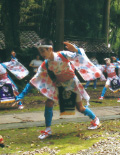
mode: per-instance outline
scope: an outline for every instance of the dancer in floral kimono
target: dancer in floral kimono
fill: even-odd
[[[22,64],[18,62],[18,61],[15,57],[16,53],[13,51],[11,52],[11,56],[12,58],[10,62],[8,62],[0,63],[0,103],[7,103],[14,102],[15,100],[15,96],[17,96],[19,94],[17,86],[15,84],[8,74],[7,71],[8,70],[13,74],[20,80],[24,78],[24,77],[28,75],[29,72],[28,71]],[[23,109],[23,106],[21,102],[22,101],[18,102],[18,109]]]
[[[98,98],[101,100],[105,99],[104,98],[104,96],[108,87],[113,91],[111,87],[111,82],[114,78],[116,83],[117,81],[115,80],[119,80],[119,78],[116,74],[115,68],[120,68],[120,63],[117,59],[117,62],[111,63],[111,62],[110,58],[106,58],[104,59],[106,63],[106,65],[102,65],[98,68],[100,68],[102,72],[106,72],[107,74],[107,80],[103,89],[100,97]],[[117,102],[120,102],[120,98],[119,97]],[[114,60],[115,60],[115,59],[113,56]]]
[[[53,113],[53,109],[54,101],[58,101],[58,86],[61,85],[67,90],[71,90],[72,92],[76,93],[76,106],[77,110],[92,119],[90,127],[87,128],[90,129],[96,129],[100,127],[100,123],[99,119],[88,107],[88,106],[84,107],[82,102],[82,98],[86,100],[87,104],[88,103],[90,98],[89,96],[80,82],[76,76],[74,70],[74,66],[78,70],[82,77],[86,80],[93,80],[100,77],[102,73],[101,72],[101,71],[92,64],[87,57],[83,49],[80,49],[71,44],[67,42],[64,42],[64,43],[69,51],[63,51],[56,53],[53,50],[53,46],[52,42],[46,39],[42,39],[38,48],[38,50],[40,54],[45,60],[41,65],[38,70],[38,71],[35,75],[26,86],[20,95],[16,97],[16,100],[19,100],[23,98],[27,93],[30,88],[31,90],[31,85],[35,86],[40,92],[48,98],[46,102],[45,103],[45,121],[46,127],[45,131],[41,131],[41,135],[37,138],[43,139],[47,137],[52,134],[51,129],[51,125]],[[57,79],[53,82],[49,76],[48,71],[46,65],[46,60],[48,64],[48,69],[54,73]],[[72,51],[74,52],[69,52]]]

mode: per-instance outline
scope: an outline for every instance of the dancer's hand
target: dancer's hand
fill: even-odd
[[[14,107],[19,104],[17,103],[20,101],[15,101],[12,105],[12,107]]]
[[[13,51],[12,50],[11,55],[15,58],[16,57],[16,53]]]
[[[111,58],[114,60],[116,60],[116,57],[112,56]]]
[[[72,44],[68,42],[63,42],[66,46],[65,47],[70,51],[74,52],[78,52],[78,49]]]

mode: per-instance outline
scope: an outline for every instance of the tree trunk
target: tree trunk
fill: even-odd
[[[55,45],[55,49],[56,51],[61,50],[63,50],[64,46],[63,44],[64,38],[64,0],[56,0],[56,36]]]
[[[103,17],[103,27],[102,32],[103,36],[105,39],[106,44],[108,45],[108,41],[109,31],[109,25],[110,11],[110,0],[104,0],[104,4]]]
[[[15,49],[13,50],[19,49],[20,45],[19,29],[19,21],[20,17],[19,14],[20,8],[20,4],[19,0],[4,0],[2,6],[2,13],[3,25],[3,29],[5,37],[5,44],[7,53],[5,54],[8,54],[11,50]]]

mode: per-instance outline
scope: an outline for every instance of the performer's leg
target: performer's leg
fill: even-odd
[[[88,107],[84,107],[82,103],[82,101],[77,102],[79,101],[77,101],[76,106],[77,110],[85,115],[89,116],[90,119],[92,119],[91,126],[87,128],[90,129],[96,129],[100,127],[100,122],[98,117],[96,117],[96,116]]]
[[[43,139],[44,139],[50,135],[52,134],[51,129],[51,125],[53,113],[53,108],[54,102],[52,100],[48,99],[47,100],[45,104],[45,114],[44,112],[45,120],[46,127],[45,131],[41,131],[41,135],[39,136],[38,137],[38,138]]]
[[[105,86],[102,91],[101,95],[102,96],[98,98],[101,100],[103,99],[107,89],[109,85],[105,85]]]
[[[102,91],[101,95],[103,98],[105,94],[107,89],[105,86]]]
[[[93,120],[94,120],[96,116],[95,115],[87,106],[87,108],[83,106],[82,101],[76,103],[76,107],[79,112],[84,113],[84,115],[90,116],[88,117]]]
[[[46,127],[50,127],[51,125],[53,113],[53,108],[54,102],[52,100],[48,99],[47,100],[45,104],[45,111],[44,115],[45,117],[45,121]]]
[[[17,96],[16,97],[16,101],[20,101],[19,100],[24,98],[24,96],[28,94],[29,91],[33,88],[30,83],[27,83],[25,87],[21,93]]]
[[[96,89],[97,78],[96,80],[95,78],[93,88]]]
[[[85,89],[87,89],[88,85],[89,87],[90,81],[87,81],[86,86],[85,84]]]

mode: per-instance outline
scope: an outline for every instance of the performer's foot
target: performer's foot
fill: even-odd
[[[118,98],[117,102],[120,102],[120,98]]]
[[[99,96],[99,100],[103,100],[105,98],[101,96],[100,98]]]
[[[91,125],[87,128],[90,130],[96,129],[100,128],[101,125],[98,117],[95,118],[95,119],[91,121]]]
[[[41,135],[38,136],[39,139],[44,139],[51,135],[52,134],[51,129],[47,131],[45,130],[46,131],[41,131]]]
[[[18,109],[20,110],[24,109],[24,106],[22,105],[18,105]]]

